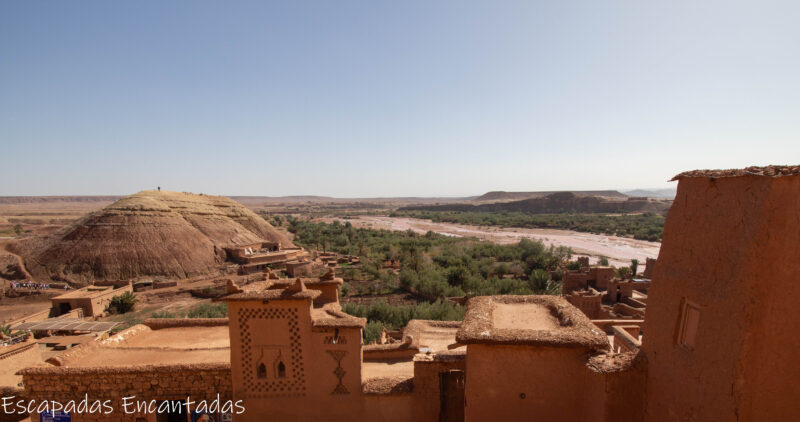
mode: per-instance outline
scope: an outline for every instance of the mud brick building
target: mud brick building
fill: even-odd
[[[362,345],[362,330],[366,321],[342,313],[335,291],[340,281],[330,274],[322,279],[269,280],[240,287],[230,284],[223,300],[229,304],[228,320],[148,320],[100,343],[78,346],[43,365],[22,370],[25,398],[42,400],[84,396],[117,398],[130,394],[159,401],[220,396],[243,401],[246,413],[233,415],[233,421],[485,421],[490,420],[597,421],[793,421],[800,412],[800,366],[797,362],[800,339],[792,329],[800,323],[800,284],[796,279],[800,246],[800,167],[767,167],[736,170],[681,173],[676,199],[667,218],[658,265],[646,264],[652,281],[614,280],[603,275],[569,277],[578,284],[563,297],[531,296],[474,297],[468,300],[464,322],[411,321],[396,341],[389,335],[385,344]],[[593,318],[583,314],[610,288],[614,292],[614,318]],[[189,419],[189,415],[115,415],[108,420],[152,421]],[[97,415],[74,414],[73,421],[98,420]],[[647,283],[646,295],[635,295]]]

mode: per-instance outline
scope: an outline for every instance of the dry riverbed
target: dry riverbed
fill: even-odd
[[[403,217],[361,216],[347,220],[356,227],[400,231],[410,230],[421,234],[430,231],[444,235],[460,237],[473,237],[500,244],[516,243],[523,237],[542,241],[547,245],[564,246],[571,247],[577,254],[590,256],[592,262],[596,262],[600,256],[607,256],[611,265],[620,266],[630,265],[631,259],[637,259],[643,264],[646,258],[656,258],[661,246],[660,242],[652,242],[622,237],[610,236],[565,230],[492,227],[466,225],[450,223],[437,223],[427,220]],[[316,221],[332,222],[335,218],[324,218]]]

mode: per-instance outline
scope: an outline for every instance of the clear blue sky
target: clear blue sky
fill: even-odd
[[[3,1],[0,10],[0,195],[126,194],[159,186],[172,190],[237,195],[319,194],[345,197],[470,195],[492,190],[527,190],[667,187],[666,179],[685,169],[800,163],[800,2],[792,1],[403,1],[324,1],[313,2],[133,1]]]

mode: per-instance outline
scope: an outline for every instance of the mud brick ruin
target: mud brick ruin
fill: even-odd
[[[223,299],[229,306],[229,318],[220,320],[148,320],[100,343],[75,347],[45,365],[22,370],[25,398],[41,400],[92,397],[119,399],[123,394],[162,401],[222,396],[243,401],[247,411],[233,421],[341,421],[364,420],[397,421],[677,421],[792,421],[800,412],[800,365],[796,364],[800,338],[791,327],[800,323],[796,299],[800,293],[796,277],[800,240],[800,169],[768,167],[729,171],[702,171],[680,174],[676,200],[668,215],[658,262],[647,261],[643,279],[617,280],[606,266],[589,268],[565,275],[564,296],[502,296],[470,298],[463,322],[411,321],[401,333],[385,333],[383,344],[362,345],[363,320],[342,313],[336,293],[340,280],[331,272],[320,279],[267,280],[240,287],[231,282]],[[154,415],[116,415],[114,421],[165,421]],[[73,421],[97,420],[97,416],[77,414]]]

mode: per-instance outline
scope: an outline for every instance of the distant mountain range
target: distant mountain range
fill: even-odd
[[[403,210],[416,211],[506,212],[519,212],[532,214],[549,213],[626,213],[649,212],[661,213],[667,211],[673,200],[664,198],[649,198],[638,196],[628,196],[615,191],[576,192],[568,191],[542,193],[534,192],[493,192],[470,202],[430,205],[411,205],[399,208]]]
[[[610,199],[625,199],[626,195],[615,190],[603,190],[601,191],[542,191],[520,192],[492,191],[484,194],[474,199],[475,202],[505,202],[536,198],[542,198],[557,193],[569,193],[579,198],[592,197],[598,197]]]
[[[465,197],[388,197],[366,198],[340,198],[325,196],[304,195],[290,196],[230,196],[228,197],[247,206],[264,206],[272,204],[309,203],[356,203],[360,202],[381,203],[388,205],[427,204],[447,204],[463,202],[484,203],[507,202],[546,197],[556,193],[569,193],[578,198],[602,198],[608,200],[625,200],[629,197],[644,197],[664,199],[673,199],[676,193],[676,188],[664,189],[640,189],[624,191],[610,190],[582,191],[578,190],[570,191],[539,191],[521,192],[491,191],[479,196]],[[39,203],[77,202],[82,203],[101,203],[101,207],[124,197],[115,195],[89,195],[75,196],[0,196],[0,205]]]
[[[640,197],[663,198],[670,199],[674,199],[676,192],[676,188],[665,188],[661,189],[639,189],[627,191],[621,191],[625,194],[629,196]]]

